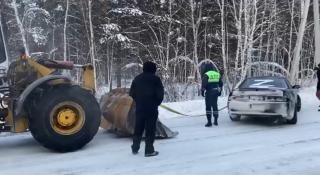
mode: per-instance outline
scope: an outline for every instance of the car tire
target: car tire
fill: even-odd
[[[237,122],[235,121],[240,121],[241,119],[241,115],[229,115],[229,116],[231,120],[232,121]]]
[[[287,122],[289,124],[296,124],[297,122],[297,106],[294,112],[294,117],[293,118],[289,120],[288,118]]]
[[[300,112],[301,110],[301,99],[299,95],[297,97],[297,112]]]

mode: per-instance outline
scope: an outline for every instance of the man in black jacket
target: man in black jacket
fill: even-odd
[[[221,74],[214,68],[213,64],[206,64],[204,73],[205,72],[202,79],[202,84],[201,93],[204,98],[205,96],[206,111],[207,119],[207,123],[204,127],[209,127],[213,126],[211,121],[212,115],[214,116],[214,125],[218,126],[218,103],[217,105],[218,98],[221,94],[223,83]]]
[[[143,72],[134,79],[131,86],[130,91],[130,95],[134,100],[136,104],[136,117],[134,134],[133,138],[132,151],[133,154],[137,154],[140,147],[140,144],[144,130],[145,130],[145,143],[146,141],[145,150],[145,155],[146,157],[158,155],[158,152],[154,150],[154,146],[153,145],[155,138],[156,123],[158,116],[158,106],[162,103],[164,95],[164,89],[161,81],[159,77],[155,75],[156,69],[156,64],[148,61],[143,64]]]

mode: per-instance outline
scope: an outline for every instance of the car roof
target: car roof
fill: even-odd
[[[284,77],[274,76],[258,76],[254,77],[249,77],[245,79],[282,79],[286,80],[288,79]]]
[[[263,79],[267,79],[278,80],[284,80],[289,87],[291,86],[291,85],[289,81],[286,77],[274,76],[257,76],[255,77],[247,77],[239,86],[239,87],[247,80]]]

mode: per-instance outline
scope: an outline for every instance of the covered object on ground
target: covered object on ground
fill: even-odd
[[[102,96],[100,100],[100,105],[103,116],[102,119],[101,127],[110,131],[120,136],[129,136],[133,135],[135,123],[135,105],[133,99],[128,95],[129,89],[123,88],[119,88],[110,91],[110,92]],[[162,123],[158,120],[156,126],[156,138],[170,138],[175,137],[179,133],[172,131]]]

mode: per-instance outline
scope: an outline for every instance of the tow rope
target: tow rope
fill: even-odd
[[[160,107],[168,111],[182,116],[195,117],[206,116],[206,114],[190,115],[182,113],[171,108],[163,104],[161,104]],[[211,111],[214,113],[218,113],[218,112],[223,110],[227,108],[227,106],[221,108],[217,111]]]

